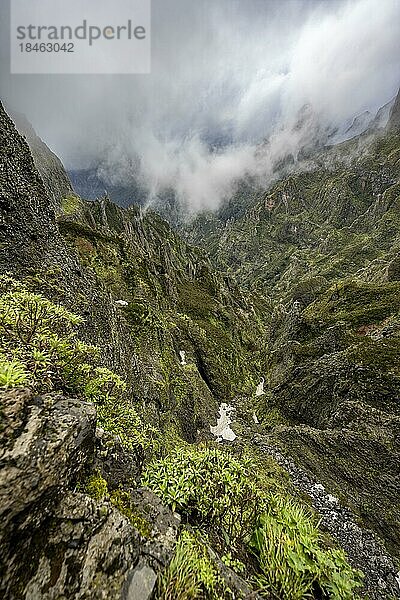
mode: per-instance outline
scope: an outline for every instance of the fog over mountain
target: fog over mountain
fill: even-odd
[[[142,17],[131,8],[138,0],[0,0],[0,277],[0,600],[35,600],[400,600],[400,161],[400,0],[152,0],[152,72],[147,75],[10,75],[7,56],[10,33],[7,3],[14,2],[24,10],[12,26],[57,28],[67,9],[67,27],[103,27],[102,40],[87,53],[68,55],[70,70],[79,68],[120,69],[135,55],[128,39],[118,49],[118,64],[108,43],[110,28]],[[57,69],[62,46],[26,45],[16,49],[31,53],[27,65]],[[42,5],[42,17],[29,11]],[[50,54],[42,64],[41,49]]]
[[[274,161],[290,152],[295,156],[316,132],[328,132],[368,110],[374,118],[377,110],[395,96],[399,82],[400,2],[394,0],[353,0],[349,1],[231,0],[192,2],[185,0],[152,0],[152,71],[150,75],[118,76],[9,76],[7,60],[2,66],[2,95],[10,106],[26,115],[40,135],[63,161],[69,170],[95,169],[100,179],[114,186],[136,184],[146,197],[141,201],[148,204],[163,189],[174,189],[181,201],[194,212],[202,208],[214,208],[230,194],[237,179],[248,174],[264,178],[270,173]],[[0,9],[4,27],[9,23],[5,5]],[[2,32],[3,56],[6,56],[7,34]],[[269,145],[258,145],[269,138]]]

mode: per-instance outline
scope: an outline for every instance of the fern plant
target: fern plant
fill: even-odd
[[[90,379],[94,379],[93,364],[98,355],[98,348],[80,341],[74,328],[82,322],[82,318],[72,313],[63,307],[52,302],[43,296],[29,291],[20,283],[6,276],[0,276],[0,323],[1,355],[3,362],[13,364],[14,379],[9,381],[8,385],[19,385],[23,383],[28,385],[38,392],[46,392],[56,389],[69,393],[82,393],[86,384]],[[15,380],[17,365],[19,365],[20,376]]]
[[[4,356],[0,356],[0,387],[10,388],[22,385],[24,385],[28,379],[28,374],[25,370],[24,365],[20,362],[16,360],[8,361]]]

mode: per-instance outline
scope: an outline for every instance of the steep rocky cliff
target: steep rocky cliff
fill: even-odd
[[[400,522],[395,508],[400,489],[399,471],[400,363],[399,311],[400,139],[395,127],[397,99],[386,132],[376,137],[366,135],[316,155],[311,163],[300,165],[298,171],[254,196],[252,205],[239,215],[200,217],[189,226],[188,238],[208,249],[216,265],[229,271],[238,283],[260,293],[269,304],[268,365],[265,372],[266,394],[261,398],[259,410],[264,412],[263,422],[270,430],[271,443],[277,444],[322,481],[358,513],[365,524],[374,528],[387,543],[392,552],[399,554]]]
[[[388,124],[388,130],[398,132],[400,128],[400,89],[398,93],[394,104],[391,110],[391,111]]]
[[[28,146],[0,105],[0,222],[1,322],[2,432],[0,462],[2,527],[0,545],[1,591],[6,598],[147,598],[153,593],[157,573],[171,557],[180,520],[149,491],[137,490],[144,459],[153,455],[157,448],[165,452],[178,441],[211,438],[210,423],[215,423],[219,401],[253,389],[258,377],[262,332],[251,303],[229,279],[213,271],[204,252],[187,246],[157,215],[116,208],[107,198],[90,205],[69,192],[60,204],[58,223],[47,189],[36,169]],[[94,343],[99,351],[93,367],[74,360],[80,351],[90,359]],[[57,322],[58,317],[76,324],[76,333],[68,333]],[[108,391],[96,396],[94,389],[110,377]],[[117,374],[125,379],[117,398],[110,394],[113,386],[120,381]],[[83,391],[88,397],[99,398],[98,414],[94,405],[83,401]],[[29,388],[12,388],[27,380]]]
[[[73,190],[69,179],[60,160],[50,149],[37,134],[31,124],[23,114],[10,112],[19,133],[24,136],[30,148],[34,162],[46,189],[49,198],[52,205],[56,210],[59,207],[61,200],[70,194]]]
[[[394,561],[373,532],[362,528],[357,520],[374,529],[396,555],[398,475],[398,306],[397,247],[399,139],[394,134],[360,146],[355,162],[345,164],[322,153],[316,169],[291,176],[252,199],[245,183],[221,219],[202,217],[190,230],[191,238],[211,251],[213,266],[206,251],[187,243],[155,213],[117,207],[108,197],[89,203],[68,190],[55,209],[48,190],[62,190],[47,171],[40,177],[28,146],[0,105],[0,375],[1,379],[0,506],[0,589],[5,598],[125,598],[130,599],[327,598],[339,600],[400,597]],[[321,529],[311,507],[325,517]]]

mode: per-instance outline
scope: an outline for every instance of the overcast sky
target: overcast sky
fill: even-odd
[[[62,159],[67,168],[83,168],[96,165],[104,176],[116,182],[139,176],[148,186],[149,196],[166,186],[173,186],[184,201],[196,208],[214,206],[229,193],[234,179],[248,173],[260,173],[260,165],[255,163],[254,145],[285,127],[288,132],[305,102],[311,104],[319,119],[327,123],[342,123],[366,109],[374,111],[395,95],[400,84],[400,0],[152,0],[152,71],[150,75],[99,76],[9,75],[7,0],[1,0],[2,33],[1,97],[18,111],[25,113],[39,134]],[[229,144],[216,152],[209,151],[211,142]],[[277,136],[279,143],[297,143],[286,136]]]

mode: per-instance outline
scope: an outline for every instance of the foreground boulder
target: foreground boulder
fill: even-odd
[[[76,489],[82,489],[79,479],[94,460],[96,425],[96,413],[94,405],[53,393],[37,397],[28,388],[1,392],[3,428],[0,452],[0,591],[2,596],[12,599],[107,598],[146,598],[153,592],[158,570],[167,562],[172,554],[179,522],[151,493],[136,493],[135,503],[144,505],[149,516],[148,540],[133,526],[131,521],[105,499],[95,500]]]

